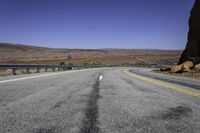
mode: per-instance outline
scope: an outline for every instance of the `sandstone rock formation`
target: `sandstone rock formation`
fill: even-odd
[[[194,67],[196,64],[200,63],[200,0],[196,0],[194,5],[192,9],[189,21],[189,25],[188,40],[187,45],[183,53],[182,54],[180,59],[178,65],[172,66],[171,72],[180,72],[190,71],[190,68]]]
[[[197,64],[195,67],[195,68],[200,70],[200,64]]]

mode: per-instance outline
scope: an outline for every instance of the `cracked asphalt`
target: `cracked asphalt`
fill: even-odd
[[[200,93],[198,81],[189,79],[163,75],[161,74],[154,74],[146,69],[136,68],[99,68],[97,69],[93,69],[64,72],[56,74],[36,77],[39,75],[45,75],[45,73],[31,75],[20,75],[16,76],[0,77],[0,132],[3,133],[200,133],[200,98],[177,91],[140,80],[124,73],[124,69],[132,70],[133,73],[139,74],[143,72],[141,75],[159,80],[166,81],[166,83],[198,94]],[[37,76],[33,78],[28,78],[32,76]],[[11,80],[20,78],[20,80]]]

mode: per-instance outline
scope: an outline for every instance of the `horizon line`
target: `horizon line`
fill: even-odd
[[[30,47],[37,47],[51,49],[76,49],[91,50],[107,50],[105,49],[110,50],[108,49],[113,50],[163,50],[168,51],[166,50],[173,51],[182,51],[185,49],[168,49],[152,48],[114,48],[112,47],[108,48],[110,47],[104,48],[81,48],[73,47],[75,48],[60,47],[54,47],[42,46],[39,44],[26,44],[22,43],[8,42],[0,42],[0,45],[4,44],[11,45],[18,45]]]

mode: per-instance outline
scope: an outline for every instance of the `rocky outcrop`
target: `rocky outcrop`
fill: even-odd
[[[175,65],[171,67],[171,71],[172,73],[179,72],[190,72],[191,71],[190,68],[193,67],[194,67],[194,63],[191,61],[185,61],[185,62],[178,65]]]
[[[188,40],[186,47],[183,53],[182,54],[180,59],[178,65],[173,66],[171,70],[171,72],[189,71],[192,66],[193,68],[196,64],[200,63],[200,0],[196,0],[194,5],[191,11],[191,13],[189,21],[189,25]]]
[[[195,67],[195,68],[200,70],[200,64],[197,64]]]

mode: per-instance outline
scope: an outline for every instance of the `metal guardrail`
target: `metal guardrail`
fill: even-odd
[[[0,64],[0,68],[28,68],[26,67],[30,68],[34,68],[41,67],[39,68],[52,67],[62,67],[60,68],[69,67],[81,67],[81,65],[72,65],[74,66],[70,65],[53,65],[39,64]]]
[[[47,69],[52,69],[52,71],[56,71],[55,70],[57,67],[58,71],[63,70],[72,70],[72,69],[76,70],[80,69],[84,69],[86,67],[79,65],[72,65],[74,66],[70,65],[54,65],[38,64],[0,64],[0,69],[12,69],[12,75],[16,75],[16,69],[26,69],[26,72],[27,74],[30,73],[29,69],[35,69],[33,68],[37,69],[38,74],[39,73],[41,68],[45,68],[45,72],[47,72]]]

